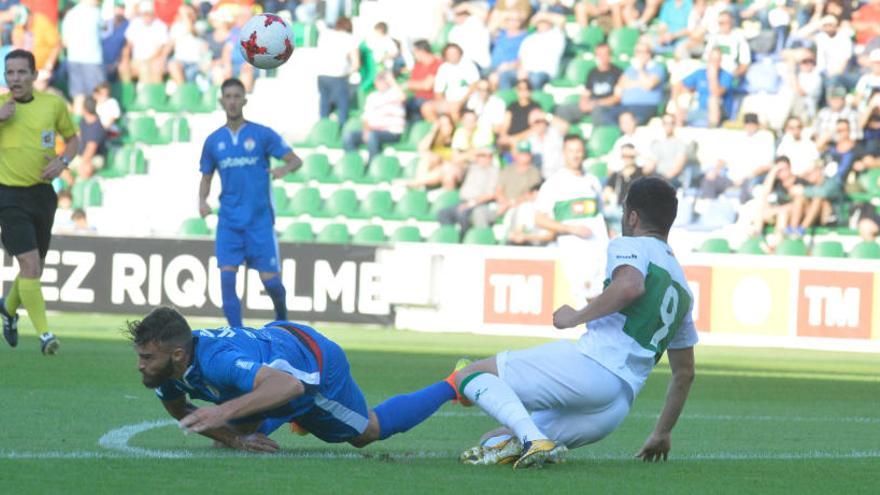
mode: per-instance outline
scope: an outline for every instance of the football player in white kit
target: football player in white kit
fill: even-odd
[[[462,453],[461,461],[470,464],[495,464],[514,463],[514,469],[560,461],[566,450],[597,442],[612,432],[622,422],[653,367],[667,350],[672,374],[664,407],[654,429],[636,456],[646,461],[666,460],[671,444],[671,432],[685,404],[694,375],[693,347],[698,341],[691,313],[693,300],[682,269],[668,245],[666,239],[677,212],[676,192],[667,182],[658,178],[642,178],[632,183],[624,203],[623,236],[612,240],[608,247],[605,290],[582,309],[561,306],[553,315],[556,328],[570,328],[586,323],[587,330],[577,342],[560,341],[518,351],[507,351],[464,367],[451,377],[464,404],[474,403],[504,426],[485,435],[481,444]]]

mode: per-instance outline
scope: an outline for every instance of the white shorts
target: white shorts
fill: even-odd
[[[551,439],[570,448],[575,448],[599,441],[616,429],[628,414],[632,401],[632,394],[627,384],[611,372],[580,352],[574,343],[561,341],[522,350],[500,352],[496,357],[499,377],[513,389],[531,415],[538,428]]]

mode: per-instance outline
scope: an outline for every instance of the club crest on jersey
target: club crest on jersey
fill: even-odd
[[[244,145],[245,150],[249,152],[254,150],[256,142],[251,138],[249,138],[245,140]]]
[[[223,152],[221,151],[225,151],[226,147],[226,146],[225,142],[219,142],[217,146],[217,150]]]

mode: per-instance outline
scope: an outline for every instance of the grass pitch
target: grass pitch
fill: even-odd
[[[688,405],[674,433],[669,462],[649,465],[631,459],[653,426],[663,402],[669,371],[664,361],[655,370],[625,423],[605,441],[571,452],[567,463],[537,471],[514,472],[508,467],[459,466],[456,457],[494,423],[475,409],[448,405],[428,421],[409,432],[361,450],[278,431],[273,436],[285,449],[281,455],[247,455],[213,449],[208,438],[183,435],[168,419],[154,393],[141,386],[134,353],[119,331],[125,318],[94,315],[55,314],[49,318],[62,343],[60,356],[44,358],[25,318],[19,348],[0,347],[0,493],[425,493],[752,493],[878,493],[880,480],[880,358],[876,355],[825,353],[806,351],[697,347],[697,376]],[[482,357],[506,348],[521,348],[544,342],[538,339],[419,333],[318,324],[319,329],[347,349],[354,376],[373,405],[396,393],[414,390],[446,376],[458,356]],[[216,326],[220,321],[195,320],[194,326]]]

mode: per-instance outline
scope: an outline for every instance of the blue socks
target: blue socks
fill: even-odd
[[[277,275],[272,278],[263,281],[264,286],[274,305],[276,317],[274,318],[278,321],[287,321],[286,295],[286,291],[281,281],[281,277]]]
[[[456,398],[456,393],[452,386],[444,380],[418,391],[408,394],[395,396],[376,406],[374,410],[380,425],[380,440],[383,440],[397,433],[405,432],[424,421],[446,402]]]
[[[233,271],[221,271],[221,290],[224,316],[225,315],[230,327],[242,327],[241,304],[236,293],[236,278],[237,272]]]

